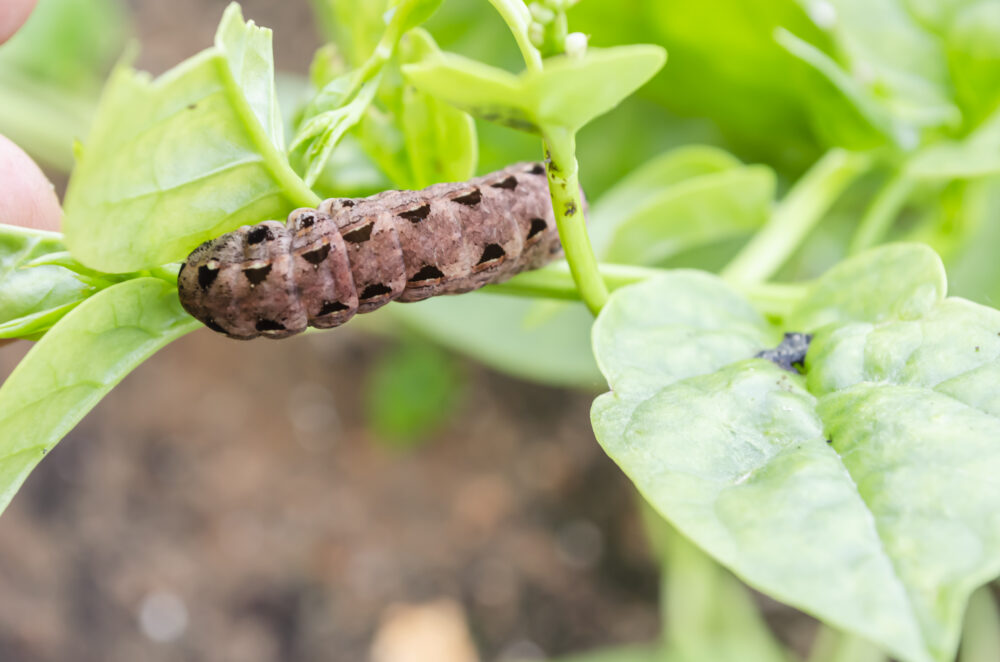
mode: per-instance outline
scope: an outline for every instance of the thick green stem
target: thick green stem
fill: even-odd
[[[887,658],[879,649],[865,640],[850,634],[840,632],[822,625],[814,642],[808,662],[884,662]]]
[[[608,291],[598,269],[597,259],[592,249],[586,226],[583,200],[578,178],[578,166],[575,156],[575,134],[568,130],[554,129],[545,132],[545,144],[549,159],[547,172],[554,213],[560,237],[573,278],[582,299],[592,314],[597,315],[607,301]]]
[[[900,210],[913,190],[916,182],[903,170],[895,175],[879,192],[866,212],[859,225],[852,239],[849,250],[849,254],[856,254],[876,244],[883,239],[890,229]]]
[[[531,17],[526,6],[518,0],[514,2],[507,0],[489,0],[508,26],[515,39],[526,65],[527,69],[534,71],[541,71],[543,65],[541,53],[532,45],[527,32],[527,25],[531,22]]]
[[[867,168],[870,160],[867,156],[835,148],[823,156],[795,185],[777,206],[769,221],[721,273],[729,281],[749,284],[766,281],[782,266],[846,187]]]

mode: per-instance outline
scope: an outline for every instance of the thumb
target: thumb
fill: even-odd
[[[52,185],[36,164],[18,147],[4,136],[0,135],[0,223],[24,226],[38,229],[58,231],[62,214],[57,196]]]

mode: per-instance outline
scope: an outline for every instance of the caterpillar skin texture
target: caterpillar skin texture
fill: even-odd
[[[317,208],[292,211],[285,225],[273,220],[242,228],[202,244],[191,253],[177,276],[182,307],[208,327],[235,339],[282,338],[302,332],[309,326],[328,328],[339,326],[358,313],[370,312],[394,300],[412,303],[435,295],[461,293],[508,279],[520,271],[537,268],[562,255],[543,164],[523,163],[466,182],[438,184],[419,191],[388,191],[363,199],[328,199]]]

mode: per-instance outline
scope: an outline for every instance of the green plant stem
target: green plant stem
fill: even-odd
[[[879,649],[867,641],[856,636],[840,632],[824,625],[820,627],[807,662],[884,662],[887,658]]]
[[[575,155],[575,134],[567,129],[551,129],[545,133],[545,146],[549,157],[547,173],[554,213],[560,237],[573,278],[582,299],[595,317],[607,301],[608,290],[598,270],[598,263],[592,248],[585,222],[584,205],[578,178],[578,166]]]
[[[782,266],[846,187],[867,168],[870,161],[868,156],[834,148],[826,154],[801,178],[777,206],[768,222],[740,252],[722,272],[722,276],[731,282],[750,284],[766,281]]]
[[[878,193],[859,224],[852,239],[849,249],[849,254],[856,254],[880,242],[888,232],[902,207],[913,190],[916,182],[903,170],[896,174]]]
[[[532,20],[526,5],[518,0],[516,0],[516,4],[510,0],[489,0],[495,9],[502,17],[514,37],[528,70],[535,71],[541,71],[543,66],[541,53],[534,46],[529,39],[526,26]]]
[[[567,262],[558,262],[536,270],[524,272],[505,282],[485,287],[482,292],[535,298],[580,301],[581,297]],[[806,294],[809,283],[782,284],[774,283],[753,284],[734,284],[736,288],[749,298],[762,313],[780,318],[786,317],[790,310]],[[602,263],[597,265],[599,275],[608,291],[612,291],[644,280],[670,274],[669,270],[628,265]]]
[[[970,598],[964,623],[960,655],[957,662],[995,662],[1000,659],[1000,611],[990,586],[986,585],[977,590]]]

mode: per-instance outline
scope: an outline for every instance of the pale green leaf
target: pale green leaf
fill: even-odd
[[[805,379],[754,357],[763,341],[747,337],[747,323],[731,324],[731,344],[700,351],[675,328],[686,328],[696,342],[705,327],[726,335],[721,311],[701,303],[706,293],[668,277],[616,291],[594,327],[595,353],[613,391],[597,399],[591,415],[599,441],[650,501],[679,530],[752,585],[835,626],[875,642],[895,657],[908,662],[953,660],[965,605],[972,590],[1000,573],[1000,396],[1000,312],[958,299],[944,299],[943,270],[935,255],[921,246],[896,245],[865,253],[840,265],[815,284],[797,319],[817,332],[805,362]],[[751,322],[749,328],[764,336],[767,326]],[[693,317],[691,298],[704,308]],[[736,300],[722,309],[737,310]],[[638,337],[631,329],[649,329]]]
[[[72,261],[65,251],[59,234],[0,224],[0,338],[33,337],[43,333],[74,307],[91,295],[113,283],[115,279],[90,272]]]
[[[6,506],[35,465],[115,385],[129,372],[165,344],[201,325],[181,309],[175,287],[160,279],[139,278],[114,285],[89,298],[70,312],[33,347],[0,388],[0,511]]]
[[[745,236],[765,223],[769,217],[775,190],[774,172],[765,166],[745,166],[713,174],[703,175],[663,189],[661,193],[649,200],[618,225],[605,254],[609,262],[641,264],[657,264],[676,254],[694,247],[733,237]]]
[[[237,5],[231,5],[223,18],[216,46],[200,53],[154,81],[124,65],[116,70],[106,88],[94,126],[72,175],[65,203],[65,238],[73,256],[89,267],[108,272],[131,271],[180,260],[201,242],[247,224],[270,218],[283,219],[293,207],[315,205],[319,201],[291,169],[279,145],[280,125],[274,125],[273,72],[270,51],[270,32],[243,22]]]

